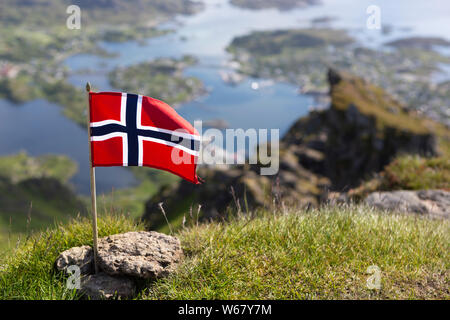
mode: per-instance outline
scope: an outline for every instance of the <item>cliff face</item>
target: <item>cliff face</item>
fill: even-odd
[[[239,166],[226,170],[203,168],[199,169],[199,175],[207,181],[202,185],[195,186],[183,181],[177,184],[163,189],[154,197],[147,202],[144,217],[152,229],[166,223],[158,207],[158,202],[163,202],[167,215],[181,223],[183,214],[189,215],[191,205],[195,215],[198,204],[203,205],[199,216],[204,219],[226,217],[229,208],[244,211],[273,204],[295,206],[316,206],[323,200],[330,189],[342,191],[357,185],[372,174],[381,170],[399,153],[410,153],[425,156],[438,155],[436,131],[440,125],[408,112],[381,89],[353,76],[329,70],[328,77],[330,88],[331,104],[328,110],[310,112],[308,116],[300,119],[294,124],[282,140],[280,146],[279,171],[276,176],[259,176],[257,166]]]
[[[330,85],[331,107],[324,111],[311,113],[307,118],[303,118],[293,125],[283,140],[286,148],[296,150],[295,154],[305,168],[330,179],[332,189],[341,191],[357,185],[365,178],[369,177],[372,173],[380,171],[387,164],[399,153],[410,153],[425,156],[434,156],[438,154],[436,137],[433,130],[436,125],[409,112],[379,88],[368,84],[364,80],[330,70],[328,76]]]

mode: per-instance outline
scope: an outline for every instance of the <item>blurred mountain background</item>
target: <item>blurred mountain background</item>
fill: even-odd
[[[10,250],[31,233],[89,212],[89,181],[86,124],[86,95],[83,89],[88,80],[96,90],[137,92],[167,101],[190,122],[201,118],[209,128],[277,128],[283,137],[280,153],[280,172],[274,178],[257,175],[259,166],[201,167],[198,174],[207,181],[203,186],[192,186],[169,174],[146,168],[98,168],[99,212],[122,212],[136,219],[144,219],[148,228],[169,231],[157,204],[163,201],[173,228],[181,227],[186,216],[201,207],[199,220],[225,219],[231,211],[249,211],[274,204],[292,207],[316,207],[331,201],[362,201],[374,191],[413,190],[450,190],[450,39],[448,33],[448,4],[435,1],[425,6],[421,1],[399,2],[378,1],[381,9],[381,29],[368,29],[366,9],[372,2],[293,0],[203,0],[100,0],[3,0],[0,6],[0,250]],[[69,5],[78,5],[81,10],[81,28],[73,30],[66,26]],[[447,210],[423,212],[448,217]],[[445,193],[443,199],[423,201],[450,201]]]

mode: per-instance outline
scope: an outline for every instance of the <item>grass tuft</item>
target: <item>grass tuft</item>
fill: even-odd
[[[403,155],[398,157],[384,168],[382,172],[373,178],[365,182],[358,187],[349,191],[349,195],[356,200],[364,199],[370,193],[376,191],[405,190],[414,190],[435,189],[450,190],[450,160],[446,157],[440,157],[426,158],[410,155]]]
[[[366,207],[332,207],[316,210],[278,214],[263,212],[255,219],[242,217],[228,223],[213,223],[194,226],[179,233],[187,258],[176,274],[158,282],[139,297],[146,299],[364,299],[382,299],[449,298],[449,225],[448,221],[435,221],[420,217],[382,213]],[[381,290],[369,290],[366,283],[368,277],[367,268],[376,264],[381,270]]]

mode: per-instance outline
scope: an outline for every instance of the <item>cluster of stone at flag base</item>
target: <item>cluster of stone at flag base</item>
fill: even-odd
[[[55,268],[61,272],[67,272],[69,267],[75,265],[80,268],[79,292],[86,297],[92,299],[132,298],[136,291],[136,286],[141,281],[155,280],[169,275],[183,258],[183,253],[178,238],[152,231],[141,231],[112,235],[98,240],[98,266],[99,272],[95,274],[93,249],[89,246],[74,247],[61,253],[55,263]]]

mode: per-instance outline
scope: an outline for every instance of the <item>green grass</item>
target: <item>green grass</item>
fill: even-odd
[[[41,233],[37,233],[21,240],[22,244],[5,258],[0,261],[0,300],[5,299],[76,299],[75,291],[65,289],[65,277],[53,272],[53,263],[61,252],[74,246],[85,245],[92,245],[92,232],[90,218],[77,218],[66,224],[57,224],[52,228]],[[98,223],[99,237],[136,230],[142,230],[142,225],[137,224],[131,219],[122,215],[106,215],[99,218]]]
[[[444,190],[450,190],[450,160],[447,156],[428,158],[410,155],[401,155],[385,167],[381,173],[373,178],[365,182],[360,186],[349,191],[349,195],[355,199],[362,199],[370,193],[376,191],[403,190],[443,189]]]
[[[166,280],[160,280],[144,297],[160,299],[307,299],[426,298],[449,298],[448,282],[449,278],[449,222],[435,221],[409,216],[391,215],[380,213],[364,207],[328,208],[306,212],[295,212],[287,215],[264,213],[262,217],[254,219],[238,219],[228,224],[213,223],[187,229],[180,233],[184,249],[188,257],[177,273]],[[376,264],[382,271],[382,289],[375,291],[366,288],[367,268]]]
[[[181,239],[186,258],[174,274],[153,284],[139,293],[138,299],[353,299],[382,299],[387,298],[416,299],[450,298],[448,286],[450,262],[449,256],[450,226],[448,221],[431,220],[416,216],[396,215],[378,212],[368,207],[326,207],[318,210],[292,212],[287,214],[266,212],[254,213],[253,217],[239,217],[224,223],[198,224],[194,221],[188,222],[188,226],[176,234]],[[58,253],[73,246],[91,243],[91,228],[89,220],[80,219],[32,237],[4,262],[4,271],[0,272],[0,299],[76,299],[75,293],[66,291],[64,278],[52,273],[52,267]],[[99,221],[100,236],[143,228],[122,216],[102,216]],[[366,287],[367,267],[377,265],[381,270],[381,290],[371,290]]]

